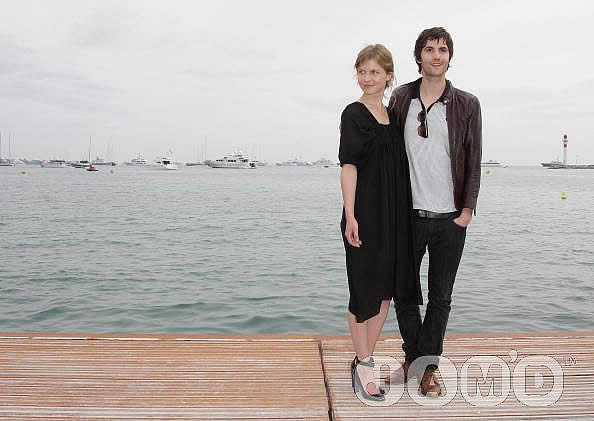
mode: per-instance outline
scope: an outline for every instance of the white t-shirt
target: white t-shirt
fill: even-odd
[[[410,104],[405,125],[404,136],[410,171],[412,192],[413,208],[442,213],[455,212],[456,208],[454,200],[453,184],[447,122],[446,117],[446,105],[439,100],[430,107],[426,121],[428,137],[424,138],[418,135],[418,128],[420,124],[417,117],[422,108],[419,98],[413,98]]]

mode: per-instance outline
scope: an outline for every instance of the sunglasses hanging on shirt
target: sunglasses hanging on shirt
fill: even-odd
[[[417,119],[420,123],[420,124],[417,131],[419,136],[423,138],[428,138],[427,116],[427,112],[423,109],[418,113],[417,118]]]

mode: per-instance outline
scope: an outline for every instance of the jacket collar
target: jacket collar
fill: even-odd
[[[451,101],[453,94],[453,90],[454,92],[453,86],[450,81],[446,79],[446,86],[440,97],[437,101],[442,102],[444,105]],[[420,85],[422,80],[422,76],[416,80],[412,82],[412,98],[420,98]]]

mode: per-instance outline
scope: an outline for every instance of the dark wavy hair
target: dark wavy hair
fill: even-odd
[[[418,72],[421,73],[421,53],[422,49],[426,46],[427,42],[431,40],[444,40],[448,48],[449,52],[449,61],[452,59],[454,51],[453,46],[453,41],[451,36],[447,30],[442,27],[434,27],[427,29],[423,30],[419,35],[415,43],[414,53],[415,61],[418,66]],[[448,61],[448,70],[449,68],[449,63]]]

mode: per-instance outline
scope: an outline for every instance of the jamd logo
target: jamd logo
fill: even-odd
[[[447,358],[440,356],[428,356],[417,358],[409,368],[408,382],[392,382],[383,402],[369,401],[357,395],[360,401],[369,406],[390,406],[400,401],[406,389],[410,399],[423,406],[443,406],[452,401],[458,392],[458,387],[463,398],[474,407],[494,407],[504,402],[512,391],[518,400],[526,406],[535,407],[551,406],[559,400],[563,392],[564,376],[561,365],[553,357],[542,355],[532,355],[518,359],[517,351],[513,350],[509,353],[510,359],[509,363],[497,356],[474,356],[465,361],[459,372],[454,364]],[[414,373],[423,373],[428,364],[435,364],[437,360],[443,393],[438,397],[425,397],[418,392],[421,376]],[[380,379],[380,370],[388,368],[390,373],[403,369],[396,359],[389,356],[375,355],[375,376]]]

